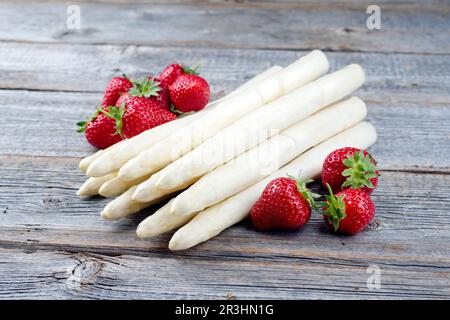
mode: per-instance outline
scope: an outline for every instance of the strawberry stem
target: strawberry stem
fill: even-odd
[[[182,115],[186,113],[184,112],[183,112],[177,109],[176,108],[173,104],[170,104],[169,111],[175,114],[176,115]]]
[[[129,91],[130,96],[144,97],[148,98],[152,96],[159,96],[159,91],[161,91],[160,83],[159,82],[152,79],[146,78],[143,79],[134,81],[132,82],[133,86]]]
[[[81,128],[79,128],[78,127],[77,132],[81,133],[85,132],[87,125],[96,118],[101,111],[103,107],[100,107],[96,109],[96,110],[91,116],[86,119],[88,120],[77,122],[76,125]]]
[[[124,103],[120,106],[111,106],[107,107],[108,111],[104,110],[106,109],[101,109],[100,112],[104,113],[107,117],[115,120],[115,126],[116,130],[115,134],[119,134],[122,138],[124,138],[122,130],[123,124],[123,114],[124,116],[126,110],[125,107],[125,103]]]
[[[199,70],[201,66],[201,63],[197,63],[195,67],[193,68],[188,67],[183,65],[181,66],[183,70],[186,74],[190,74],[199,75]]]
[[[343,176],[347,177],[341,187],[350,187],[356,189],[366,186],[369,188],[374,189],[375,187],[370,179],[378,177],[380,175],[376,171],[378,170],[376,165],[373,161],[373,158],[369,154],[367,155],[364,154],[364,150],[359,151],[361,152],[356,152],[352,155],[343,160],[343,164],[347,167],[342,173]]]
[[[312,192],[306,185],[312,182],[313,182],[313,180],[308,178],[303,178],[301,175],[301,171],[296,179],[295,177],[294,177],[290,175],[287,176],[295,181],[296,181],[298,191],[310,205],[312,209],[317,209],[317,205],[315,199],[320,197],[320,195]]]
[[[328,216],[328,221],[333,224],[334,231],[337,231],[339,227],[339,222],[346,217],[345,208],[345,203],[343,200],[343,195],[339,196],[334,195],[332,190],[329,184],[327,182],[327,188],[330,195],[325,195],[326,201],[321,203],[324,215]]]

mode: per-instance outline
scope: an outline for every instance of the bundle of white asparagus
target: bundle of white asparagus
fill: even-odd
[[[268,182],[276,177],[301,173],[304,178],[315,178],[320,175],[323,161],[327,154],[336,149],[346,146],[366,148],[376,141],[376,132],[372,125],[363,121],[366,115],[366,106],[361,99],[349,96],[365,82],[364,72],[360,66],[353,64],[327,75],[329,64],[323,52],[316,50],[302,57],[287,67],[274,66],[256,76],[228,95],[209,104],[206,109],[151,129],[83,159],[79,166],[89,177],[76,193],[81,196],[90,196],[98,194],[107,197],[118,196],[107,205],[101,213],[102,218],[111,220],[123,218],[161,201],[171,198],[165,205],[140,223],[136,232],[140,238],[149,238],[180,228],[173,236],[169,244],[171,250],[187,249],[211,238],[245,218]]]

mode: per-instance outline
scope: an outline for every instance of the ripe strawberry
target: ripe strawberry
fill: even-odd
[[[180,76],[184,74],[193,74],[198,75],[198,66],[197,66],[193,69],[186,66],[183,66],[179,64],[171,64],[164,68],[164,70],[160,73],[159,77],[160,81],[167,86],[168,86],[172,85],[175,80]]]
[[[115,120],[116,129],[119,134],[126,138],[130,138],[144,131],[175,119],[176,115],[164,109],[160,108],[156,102],[143,97],[129,96],[126,102],[126,106],[122,105],[123,106],[110,107],[108,112],[103,111],[107,116]]]
[[[377,187],[379,172],[376,166],[376,162],[372,156],[366,151],[351,147],[344,147],[331,152],[324,160],[322,172],[322,183],[324,187],[329,184],[333,192],[338,192],[348,187],[355,189],[361,189],[369,194]]]
[[[127,96],[126,103],[120,106],[111,106],[99,108],[93,116],[87,121],[79,122],[77,125],[81,127],[77,132],[84,132],[89,143],[98,148],[105,148],[110,146],[125,138],[130,138],[144,131],[175,119],[176,115],[166,110],[159,107],[156,102],[144,97]]]
[[[170,94],[170,98],[176,110],[183,112],[197,111],[203,109],[209,101],[210,95],[210,90],[208,82],[199,76],[191,74],[185,74],[178,77],[178,78],[169,88]]]
[[[182,66],[178,64],[171,64],[166,67],[162,71],[159,76],[159,79],[168,86],[170,86],[180,75],[184,74],[184,71]]]
[[[328,227],[336,232],[340,232],[352,235],[361,231],[368,226],[375,214],[375,206],[368,193],[360,189],[356,189],[348,188],[334,195],[330,186],[327,185],[330,194],[326,196],[326,202],[324,202],[322,210],[324,211],[323,217]]]
[[[77,132],[84,132],[87,140],[90,144],[97,148],[103,149],[108,147],[122,140],[123,139],[117,132],[115,124],[115,120],[107,116],[101,111],[100,107],[88,121],[83,121],[76,124],[81,127]]]
[[[311,213],[311,207],[314,207],[314,199],[317,195],[309,191],[305,185],[313,180],[309,179],[295,179],[291,177],[287,178],[283,177],[272,180],[266,187],[258,201],[256,202],[251,210],[250,216],[256,229],[262,230],[277,229],[297,229],[306,224],[310,217]]]
[[[125,93],[133,86],[131,81],[125,76],[121,77],[115,77],[110,80],[105,91],[103,100],[101,104],[103,106],[114,106],[121,95]]]

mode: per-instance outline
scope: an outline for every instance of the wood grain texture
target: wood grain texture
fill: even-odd
[[[58,91],[102,92],[111,77],[123,73],[136,77],[143,76],[149,73],[158,74],[164,66],[175,61],[190,65],[202,62],[201,74],[210,82],[214,95],[220,95],[274,64],[288,65],[309,51],[271,50],[199,49],[179,48],[155,48],[143,46],[87,45],[74,45],[60,44],[56,45],[0,43],[0,89],[20,89]],[[428,105],[433,104],[449,105],[450,99],[450,55],[435,55],[431,57],[422,55],[326,52],[333,71],[350,63],[360,63],[367,73],[367,82],[360,91],[365,99],[376,102],[390,101],[394,103],[405,101]]]
[[[18,299],[22,298],[85,299],[159,299],[164,298],[183,299],[224,299],[230,294],[239,299],[250,298],[257,299],[286,298],[290,299],[303,298],[317,299],[326,296],[331,299],[380,298],[388,299],[409,298],[423,299],[448,298],[448,268],[428,269],[418,266],[408,266],[386,265],[381,266],[381,290],[370,290],[366,288],[367,275],[366,270],[368,261],[363,258],[356,264],[349,264],[344,260],[330,257],[317,259],[301,256],[292,261],[285,261],[276,257],[268,258],[217,257],[209,259],[160,254],[151,257],[123,256],[112,257],[103,255],[79,253],[73,254],[62,251],[24,251],[12,249],[0,249],[0,283],[7,284],[8,291],[0,290],[1,298]]]
[[[389,298],[413,298],[417,299],[450,298],[450,248],[444,244],[450,240],[449,200],[446,189],[450,183],[450,175],[437,175],[384,172],[379,188],[374,195],[377,211],[376,219],[364,233],[353,237],[336,236],[327,231],[320,217],[315,216],[301,232],[284,233],[270,232],[261,233],[254,231],[246,222],[234,227],[215,238],[188,251],[172,253],[166,248],[170,236],[166,235],[147,241],[138,240],[134,235],[136,224],[152,210],[133,218],[113,223],[102,221],[96,213],[105,201],[94,199],[82,201],[77,199],[70,185],[75,175],[54,172],[37,177],[22,178],[24,186],[17,182],[0,188],[1,201],[8,206],[0,218],[0,266],[0,281],[3,285],[5,298],[39,297],[44,298],[224,298],[229,291],[239,298]],[[368,290],[366,267],[376,264],[382,271],[382,286],[380,290]],[[65,184],[45,180],[51,177],[65,179]]]
[[[190,6],[183,5],[141,4],[121,4],[81,3],[82,21],[81,30],[70,30],[66,28],[67,12],[67,3],[30,3],[26,5],[18,3],[3,3],[0,7],[0,15],[9,18],[0,20],[0,41],[38,42],[53,43],[128,44],[134,45],[208,47],[286,49],[305,49],[316,48],[339,51],[430,53],[450,54],[450,44],[448,32],[450,24],[449,16],[450,8],[442,6],[437,10],[428,10],[411,7],[399,8],[395,6],[382,6],[382,30],[368,30],[366,26],[366,2],[352,8],[334,5],[330,11],[331,4],[277,5],[273,6],[249,4],[225,5],[221,3]],[[412,13],[417,18],[411,19]]]

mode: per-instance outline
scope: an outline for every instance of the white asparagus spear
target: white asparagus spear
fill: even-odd
[[[104,197],[113,197],[118,196],[125,192],[131,187],[140,183],[148,178],[148,176],[144,176],[135,180],[129,181],[125,181],[117,177],[115,177],[112,179],[107,181],[102,185],[98,191],[99,194]]]
[[[376,132],[372,125],[366,122],[361,122],[314,147],[301,155],[265,179],[237,194],[199,213],[195,213],[185,216],[174,215],[169,212],[174,199],[161,208],[152,215],[142,221],[137,228],[137,235],[141,238],[154,237],[178,228],[192,220],[192,222],[185,226],[184,230],[177,233],[178,234],[171,243],[176,247],[171,250],[185,249],[213,237],[223,230],[244,219],[268,182],[278,177],[289,175],[297,176],[300,169],[304,178],[315,178],[320,174],[323,161],[327,154],[336,149],[343,147],[351,146],[364,149],[374,143],[376,139]],[[191,231],[196,228],[201,228],[202,232],[198,233]]]
[[[143,209],[152,205],[160,202],[170,197],[172,193],[162,192],[158,190],[154,193],[152,199],[148,201],[142,202],[136,201],[132,199],[132,196],[136,190],[139,184],[135,185],[108,204],[103,211],[101,215],[104,219],[113,220],[120,219],[137,212]],[[188,185],[182,186],[182,188],[188,187]]]
[[[152,175],[146,180],[140,183],[138,187],[132,197],[133,200],[139,202],[148,202],[161,197],[167,194],[175,192],[184,189],[189,186],[200,178],[200,177],[195,178],[187,182],[177,186],[171,189],[162,189],[158,188],[156,184],[160,177],[163,172],[162,170]]]
[[[163,189],[158,187],[158,182],[161,178],[161,176],[165,174],[166,169],[161,170],[139,185],[132,197],[134,201],[143,202],[147,202],[160,197],[166,194],[181,190],[190,185],[200,178],[200,176],[194,176],[190,179],[185,179],[180,186],[177,184],[172,187],[167,187]],[[185,205],[192,200],[191,206],[199,211],[203,209],[202,207],[195,207],[193,203],[200,205],[200,202],[195,199],[186,198],[184,202],[179,199],[174,205],[175,206]],[[195,194],[195,189],[201,186],[207,188],[208,183],[204,184],[200,179],[200,185],[195,185],[180,195],[179,197],[189,197],[190,194]],[[264,147],[263,150],[275,143],[279,143],[283,147],[287,148],[290,146],[285,146],[287,140],[283,135],[277,137]],[[364,105],[364,103],[357,98],[354,98],[344,104],[355,105],[357,109],[359,105]],[[213,153],[207,152],[203,161],[209,163],[208,157],[214,157]],[[270,150],[267,152],[272,152],[272,156],[278,157],[278,154],[276,150]],[[290,131],[294,130],[296,135],[301,133],[291,128]],[[325,134],[326,130],[320,130],[321,133]],[[245,171],[241,171],[241,174],[246,175]],[[310,123],[311,119],[305,122]],[[210,190],[209,194],[213,198]],[[187,208],[179,210],[188,210]],[[198,161],[202,161],[201,157]],[[181,205],[177,203],[181,201]],[[315,134],[315,136],[321,136],[316,134]],[[315,114],[314,117],[318,117]],[[311,141],[315,141],[312,138]],[[217,149],[215,152],[219,152]],[[252,155],[255,157],[258,155]],[[181,171],[179,174],[182,175]]]
[[[104,183],[110,180],[115,178],[117,176],[117,172],[114,172],[101,177],[92,177],[88,178],[78,190],[76,194],[79,196],[91,196],[98,195],[99,190]]]
[[[172,190],[180,185],[184,185],[203,175],[279,132],[291,126],[328,105],[337,101],[350,94],[362,85],[365,79],[364,72],[360,66],[353,64],[320,78],[273,101],[242,118],[203,143],[193,150],[160,171],[161,176],[155,185],[160,189]]]
[[[104,150],[99,150],[96,152],[88,156],[87,156],[80,161],[79,166],[80,171],[84,172],[85,174],[88,168],[91,163],[102,155],[106,152],[105,148]]]
[[[132,200],[131,196],[134,192],[137,186],[132,186],[131,188],[109,203],[105,207],[101,213],[101,217],[106,220],[116,220],[127,216],[134,213],[138,212],[143,209],[160,202],[171,196],[169,195],[165,196],[146,203],[140,203]]]
[[[337,103],[322,110],[309,117],[298,124],[286,130],[211,172],[204,176],[189,188],[177,196],[171,207],[171,213],[179,215],[186,215],[200,211],[221,201],[255,183],[270,174],[308,149],[364,119],[367,111],[365,104],[361,99],[353,97],[344,101]],[[138,186],[133,197],[140,191]]]
[[[136,156],[143,151],[149,148],[172,133],[200,118],[209,112],[210,108],[214,106],[219,102],[215,101],[208,104],[204,110],[180,118],[144,132],[137,136],[114,145],[107,149],[98,151],[99,155],[94,154],[94,159],[81,160],[80,166],[84,168],[88,164],[86,168],[86,173],[90,176],[100,176],[117,170],[129,160]],[[254,77],[232,92],[219,100],[223,101],[247,88],[253,84],[269,77],[283,68],[279,66],[273,66]]]
[[[175,208],[175,213],[188,215],[191,213],[203,210],[207,206],[212,205],[241,190],[262,178],[310,147],[363,119],[366,113],[365,103],[355,97],[329,107],[313,115],[299,124],[284,131],[279,135],[251,150],[223,166],[218,168],[205,176],[177,197],[170,208],[166,205],[159,210],[168,211]],[[153,201],[165,196],[168,191],[164,190],[158,190],[153,183],[158,177],[158,173],[135,187],[133,196],[119,197],[126,199],[126,203],[134,209],[122,211],[114,216],[120,218],[151,205]],[[140,202],[133,198],[140,187],[146,182],[145,190],[152,189],[150,200]],[[268,161],[267,168],[260,161],[260,157]],[[184,185],[180,188],[184,188],[188,185]],[[177,190],[170,190],[170,193]]]
[[[273,179],[284,176],[288,174],[295,176],[301,171],[303,178],[316,178],[320,175],[325,157],[332,151],[340,148],[349,146],[364,149],[375,143],[377,137],[375,129],[372,125],[366,122],[362,122],[346,130],[311,149],[294,160],[275,173],[265,179],[241,192],[197,214],[192,220],[177,231],[172,237],[169,244],[170,250],[182,250],[190,248],[198,244],[208,240],[217,235],[224,230],[239,222],[247,217],[253,205],[257,200],[268,183]],[[139,237],[147,237],[146,228],[141,226],[148,218],[138,226]],[[151,235],[158,234],[153,229]],[[185,224],[180,221],[177,226]],[[165,231],[165,228],[160,229]]]
[[[170,213],[170,208],[174,200],[172,198],[169,202],[160,208],[154,213],[142,221],[138,226],[136,232],[138,236],[143,239],[157,236],[165,233],[175,229],[185,224],[194,217],[195,213],[187,216],[182,216],[174,215]]]
[[[127,163],[120,170],[118,176],[125,180],[135,179],[141,176],[155,172],[188,152],[221,130],[252,111],[281,96],[316,79],[328,71],[328,62],[323,52],[316,50],[305,56],[268,78],[256,83],[248,88],[219,104],[210,112],[200,119],[169,136]]]

